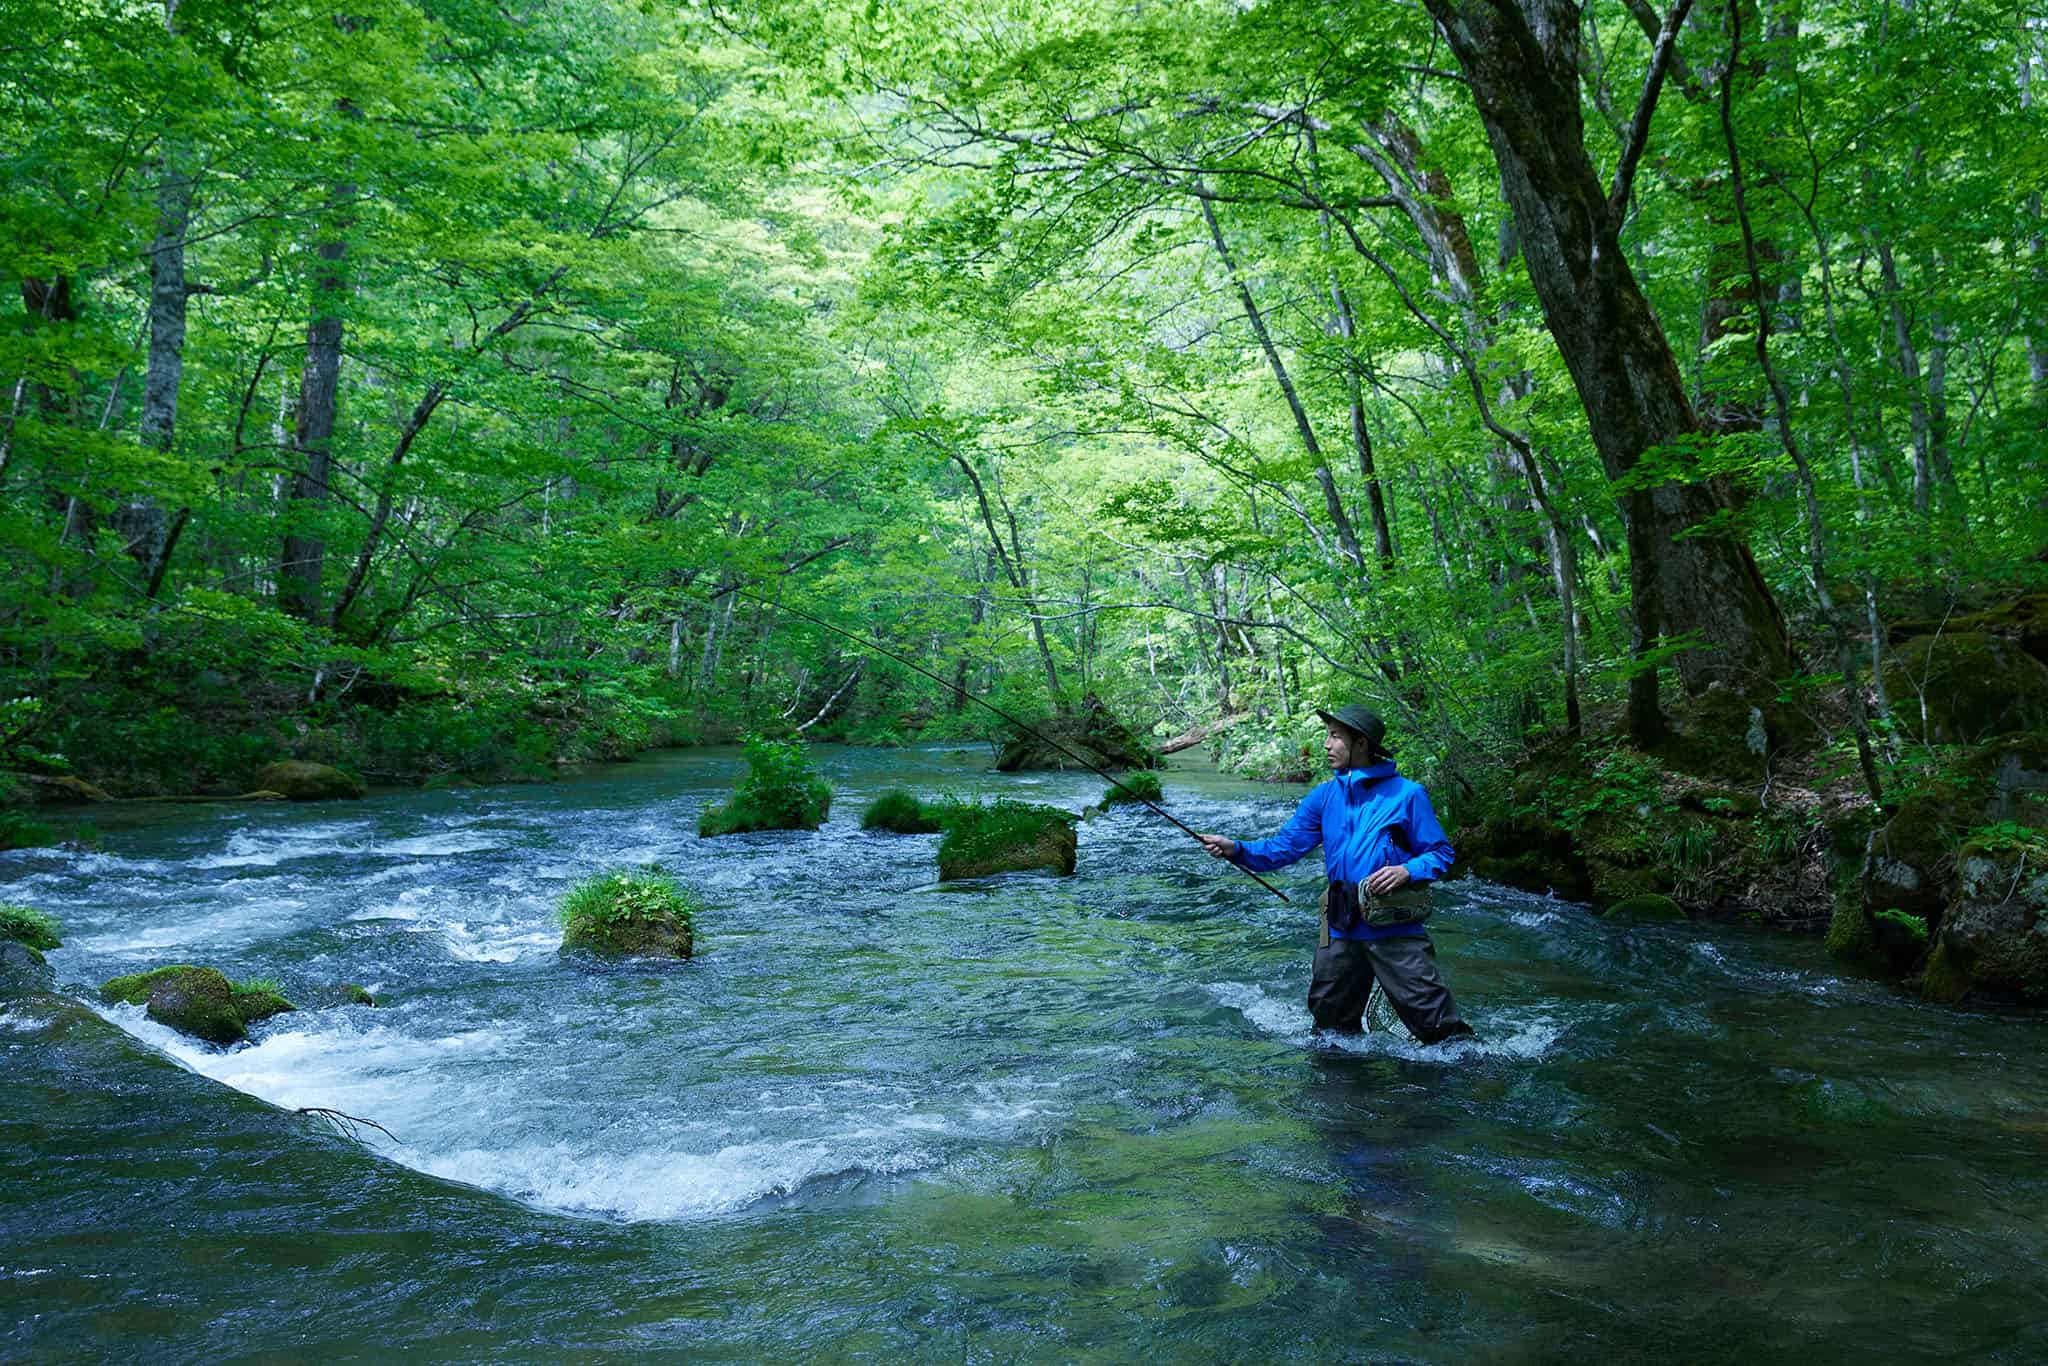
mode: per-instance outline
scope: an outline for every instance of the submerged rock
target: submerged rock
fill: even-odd
[[[147,972],[117,977],[105,982],[100,990],[104,1000],[144,1006],[149,1017],[177,1031],[212,1043],[227,1044],[239,1042],[247,1037],[246,1023],[237,1007],[234,985],[216,969],[186,965],[175,965]]]
[[[1090,764],[1106,770],[1147,769],[1158,767],[1159,756],[1092,694],[1084,699],[1078,711],[1056,715],[1033,728],[1041,734],[1018,734],[1005,745],[994,766],[1001,772],[1082,768]],[[1087,763],[1077,762],[1076,754]]]
[[[278,793],[293,801],[310,801],[339,799],[356,800],[366,796],[366,787],[360,780],[341,770],[328,765],[288,759],[270,764],[257,773],[253,787],[256,791]]]
[[[50,992],[54,986],[54,973],[40,952],[26,944],[10,939],[0,939],[0,999]]]
[[[963,805],[956,811],[938,850],[940,881],[983,877],[1005,872],[1042,871],[1069,877],[1075,870],[1078,842],[1074,827],[1077,816],[1058,808],[1006,801],[983,805]]]
[[[1685,921],[1688,917],[1676,901],[1665,895],[1650,893],[1626,898],[1611,905],[1602,913],[1606,918],[1646,921]]]

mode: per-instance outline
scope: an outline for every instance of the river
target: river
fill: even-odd
[[[2048,1023],[2040,1013],[1951,1013],[1835,971],[1818,940],[1729,925],[1627,926],[1477,881],[1449,885],[1432,925],[1445,973],[1481,1040],[1433,1052],[1381,1033],[1334,1045],[1312,1039],[1304,1007],[1319,859],[1280,874],[1286,905],[1141,810],[1085,822],[1077,876],[935,886],[934,838],[863,834],[858,813],[882,789],[1021,796],[1079,808],[1103,788],[1092,776],[990,774],[985,749],[817,750],[837,797],[820,832],[695,839],[695,814],[740,772],[736,750],[673,751],[551,786],[383,794],[349,805],[190,808],[104,817],[105,852],[0,854],[0,897],[50,910],[66,931],[57,977],[83,998],[108,975],[184,960],[277,980],[298,1000],[345,980],[370,986],[380,1007],[308,1009],[259,1026],[252,1044],[224,1051],[174,1036],[129,1007],[0,1015],[0,1359],[556,1359],[1404,1360],[2048,1359]],[[561,961],[552,905],[575,880],[607,867],[656,861],[708,899],[697,960],[665,972]],[[1183,767],[1166,775],[1167,804],[1194,827],[1252,836],[1276,829],[1300,794]],[[290,1110],[306,1105],[376,1120],[357,1142]]]

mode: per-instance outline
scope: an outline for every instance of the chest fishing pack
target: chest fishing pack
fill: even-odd
[[[1348,932],[1362,925],[1377,928],[1420,923],[1428,919],[1434,909],[1428,884],[1410,884],[1386,895],[1373,896],[1362,882],[1331,880],[1324,893],[1323,906],[1327,923],[1332,930]]]

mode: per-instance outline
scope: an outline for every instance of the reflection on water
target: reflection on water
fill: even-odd
[[[933,886],[933,837],[868,836],[856,828],[865,801],[899,782],[925,794],[1017,791],[973,750],[825,751],[836,815],[820,832],[697,841],[694,817],[739,771],[733,751],[676,753],[557,787],[394,795],[343,808],[229,808],[112,825],[106,854],[0,856],[5,896],[51,909],[68,930],[57,973],[81,993],[107,975],[185,958],[282,980],[288,994],[362,981],[385,1005],[284,1015],[234,1051],[178,1039],[130,1008],[14,1008],[0,1018],[0,1165],[35,1177],[0,1184],[0,1354],[418,1353],[431,1356],[631,1354],[1238,1359],[1548,1360],[1591,1353],[1641,1357],[2045,1355],[2042,1018],[1937,1012],[1831,970],[1818,943],[1721,928],[1613,927],[1538,898],[1467,883],[1432,923],[1446,971],[1481,1039],[1431,1051],[1392,1035],[1316,1039],[1303,1007],[1313,926],[1313,869],[1295,873],[1284,905],[1138,810],[1084,823],[1079,877]],[[709,897],[701,958],[675,970],[574,968],[559,961],[551,907],[572,881],[613,863],[658,862]],[[1168,776],[1168,802],[1195,827],[1255,833],[1277,826],[1296,794],[1186,771]],[[304,1105],[376,1119],[366,1151],[284,1111]],[[1099,779],[1035,775],[1029,796],[1077,807],[1098,796]]]

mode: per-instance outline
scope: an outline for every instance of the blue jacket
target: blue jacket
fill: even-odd
[[[1255,872],[1291,864],[1322,844],[1327,878],[1362,883],[1380,868],[1402,862],[1416,885],[1431,882],[1452,865],[1455,854],[1422,786],[1398,775],[1394,763],[1384,761],[1363,767],[1341,770],[1310,792],[1284,827],[1269,839],[1239,843],[1234,861]],[[1377,928],[1361,925],[1348,934],[1332,931],[1333,938],[1374,939],[1423,933],[1421,923]]]

